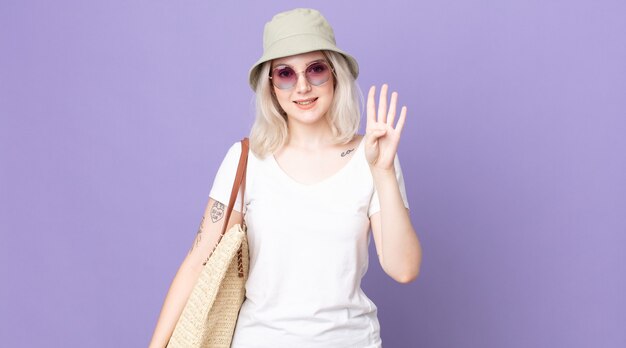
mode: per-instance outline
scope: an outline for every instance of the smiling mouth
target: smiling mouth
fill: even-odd
[[[319,98],[313,98],[309,99],[297,101],[295,101],[293,102],[299,105],[308,105],[316,101]]]

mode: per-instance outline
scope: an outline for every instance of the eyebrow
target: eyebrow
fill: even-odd
[[[322,62],[324,62],[328,64],[328,62],[325,58],[322,58],[308,62],[305,66],[307,67],[315,63]],[[293,66],[285,63],[281,63],[270,67],[272,70],[276,68],[276,67],[285,66],[289,67],[294,68]]]

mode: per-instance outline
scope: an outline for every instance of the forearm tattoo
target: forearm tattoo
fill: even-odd
[[[204,223],[205,218],[203,214],[197,233],[195,246],[198,246],[201,240],[201,235]]]
[[[346,156],[355,150],[354,149],[354,148],[341,153],[341,157],[345,157]]]
[[[204,215],[203,215],[199,226],[197,232],[194,245],[193,244],[190,250],[189,251],[189,255],[194,249],[194,248],[198,246],[201,240],[201,235],[203,228],[205,218]]]

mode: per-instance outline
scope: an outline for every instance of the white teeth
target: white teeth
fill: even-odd
[[[305,101],[296,101],[294,102],[300,105],[308,105],[317,100],[315,99],[311,100]]]

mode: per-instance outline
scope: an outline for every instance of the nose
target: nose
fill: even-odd
[[[311,86],[307,79],[306,78],[304,70],[303,72],[297,73],[296,76],[297,76],[296,89],[298,93],[305,93],[311,90]]]

